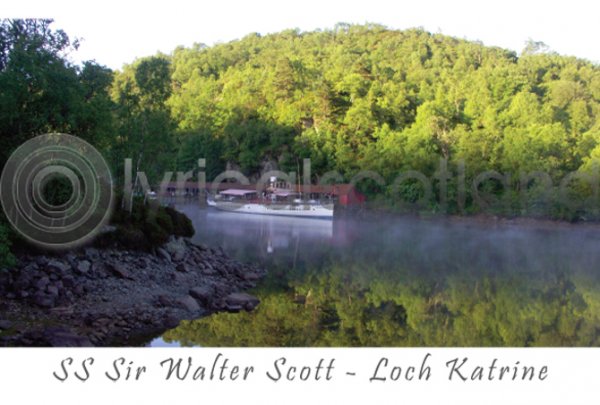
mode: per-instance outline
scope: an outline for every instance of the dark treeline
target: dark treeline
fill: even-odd
[[[415,170],[434,180],[441,158],[446,160],[453,177],[448,184],[448,207],[439,207],[439,182],[433,181],[434,198],[423,209],[454,213],[482,209],[471,201],[469,182],[485,169],[512,174],[505,200],[488,208],[507,214],[539,215],[568,220],[592,218],[594,211],[582,213],[579,204],[560,204],[553,193],[543,194],[533,181],[525,187],[517,182],[520,172],[545,171],[555,185],[570,172],[592,172],[596,161],[600,163],[600,68],[593,63],[548,52],[540,43],[530,42],[519,56],[510,51],[416,29],[399,31],[376,25],[336,25],[333,29],[313,32],[290,30],[270,35],[250,34],[242,39],[209,47],[202,44],[136,60],[115,72],[92,61],[77,65],[68,59],[79,44],[62,31],[52,28],[52,20],[4,20],[0,21],[0,167],[15,148],[28,139],[47,132],[64,132],[79,136],[97,147],[111,164],[115,178],[121,181],[124,158],[132,158],[134,170],[144,171],[155,184],[166,170],[194,170],[198,158],[206,157],[208,180],[228,166],[254,177],[269,164],[283,170],[299,170],[303,158],[311,158],[314,181],[324,172],[335,169],[347,180],[361,170],[376,171],[386,182],[382,187],[367,180],[360,185],[375,205],[395,206],[391,201],[417,200],[424,192],[418,182],[404,181],[396,191],[391,185],[399,173]],[[573,198],[597,205],[593,191],[586,182],[572,181]],[[465,207],[457,205],[457,167],[464,162],[467,194]],[[500,194],[505,189],[494,179],[481,185],[483,191]],[[0,246],[3,250],[6,231],[0,226]]]

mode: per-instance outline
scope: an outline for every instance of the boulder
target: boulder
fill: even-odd
[[[215,275],[218,273],[208,261],[204,261],[202,262],[203,270],[202,268],[202,273],[206,275]]]
[[[69,275],[64,277],[63,276],[62,281],[63,285],[67,288],[72,288],[75,284],[76,282],[75,277]]]
[[[71,315],[75,312],[74,311],[73,307],[67,306],[62,306],[58,307],[55,307],[50,310],[51,313],[61,316]]]
[[[223,306],[223,310],[224,310],[231,313],[238,313],[243,309],[245,308],[240,305],[228,304],[225,304],[224,308]]]
[[[170,254],[164,249],[159,247],[159,248],[156,249],[157,255],[170,263],[172,260]]]
[[[244,280],[253,282],[257,281],[263,277],[259,274],[252,272],[245,272],[241,274],[241,276]]]
[[[44,290],[49,283],[50,283],[50,279],[49,278],[44,276],[39,279],[34,283],[34,287],[38,290]]]
[[[163,294],[163,295],[158,296],[158,302],[159,306],[164,307],[168,307],[172,306],[172,299],[168,296]]]
[[[51,308],[55,306],[55,297],[50,296],[40,291],[37,291],[31,298],[31,302],[36,305],[43,308]]]
[[[176,303],[182,308],[188,311],[193,312],[197,312],[201,309],[198,303],[195,299],[188,295],[176,299]]]
[[[176,270],[180,272],[187,273],[191,271],[191,269],[188,264],[184,263],[180,263],[176,265]]]
[[[213,296],[213,289],[208,286],[199,286],[193,288],[189,290],[189,295],[196,299],[200,302],[205,305],[209,303]]]
[[[226,296],[224,300],[227,308],[234,308],[241,307],[249,311],[253,310],[260,302],[258,298],[246,293],[241,293],[232,293]]]
[[[185,256],[187,245],[186,247],[185,241],[181,238],[172,238],[168,243],[164,245],[164,249],[170,254],[172,260],[177,262],[182,260]]]
[[[83,296],[86,292],[85,288],[83,285],[79,284],[75,285],[75,286],[73,291],[76,296]]]
[[[97,249],[95,248],[86,248],[84,251],[86,258],[90,260],[97,260],[99,257],[99,253]]]
[[[187,277],[186,274],[178,272],[174,272],[170,274],[170,278],[177,284],[185,283],[187,281]]]
[[[46,266],[46,269],[52,272],[55,272],[59,274],[65,274],[71,267],[71,266],[61,261],[55,260],[50,260]]]
[[[172,329],[178,326],[180,322],[179,317],[173,314],[167,313],[169,314],[166,314],[163,320],[163,326],[168,329]]]
[[[132,276],[125,266],[119,263],[108,263],[107,266],[110,271],[116,276],[119,278],[133,280]]]
[[[29,272],[24,269],[23,269],[17,278],[13,285],[14,290],[17,291],[23,290],[27,288],[29,288],[29,286],[33,284],[33,279],[34,275],[33,272]]]
[[[22,272],[34,273],[35,272],[39,270],[39,267],[37,263],[33,262],[31,262],[23,268]]]
[[[87,274],[91,267],[91,263],[87,260],[83,260],[78,263],[77,262],[76,270],[79,274],[83,274],[81,275]]]
[[[59,294],[59,288],[55,285],[49,285],[46,289],[47,293],[52,296],[56,298]]]

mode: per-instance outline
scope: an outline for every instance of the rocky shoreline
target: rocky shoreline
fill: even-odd
[[[257,281],[266,274],[265,270],[232,260],[220,249],[213,249],[184,238],[171,237],[168,243],[150,253],[113,248],[103,249],[90,247],[60,255],[20,255],[16,267],[0,274],[0,346],[137,346],[175,326],[183,319],[195,319],[217,311],[235,312],[254,309],[259,303],[257,298],[242,292],[255,286]]]

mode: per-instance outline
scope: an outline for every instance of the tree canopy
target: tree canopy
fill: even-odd
[[[209,134],[221,153],[216,160],[237,164],[250,175],[258,172],[265,160],[275,161],[283,169],[295,169],[295,157],[312,158],[314,174],[336,169],[348,179],[360,170],[373,170],[383,175],[388,185],[402,171],[417,170],[430,177],[435,175],[440,159],[446,159],[452,171],[463,161],[468,180],[486,169],[512,174],[517,180],[520,172],[545,171],[556,183],[568,173],[584,169],[596,162],[599,142],[600,68],[590,62],[549,52],[542,44],[530,42],[520,57],[511,51],[416,29],[399,31],[376,25],[341,25],[331,30],[308,32],[290,30],[264,36],[252,34],[240,40],[208,47],[177,48],[171,56],[173,92],[167,102],[179,131]]]
[[[417,171],[433,181],[433,200],[424,209],[454,213],[477,212],[473,190],[467,186],[465,201],[458,201],[460,168],[468,186],[484,170],[511,174],[504,184],[495,177],[482,182],[481,191],[491,195],[507,194],[507,199],[492,199],[491,208],[502,214],[537,215],[568,220],[600,218],[596,187],[575,176],[567,188],[578,203],[560,205],[557,184],[570,173],[595,174],[600,166],[600,67],[590,62],[553,53],[542,43],[530,41],[521,53],[415,29],[395,30],[374,24],[359,25],[339,24],[331,29],[302,32],[294,29],[268,35],[250,34],[239,40],[208,46],[200,44],[138,59],[115,72],[90,60],[76,66],[68,56],[79,45],[62,30],[52,28],[52,20],[0,20],[0,168],[14,149],[34,136],[52,131],[74,134],[97,146],[111,164],[116,182],[122,181],[125,158],[132,158],[135,170],[145,172],[153,185],[159,183],[165,171],[197,169],[197,159],[205,158],[208,181],[226,168],[241,169],[248,177],[257,179],[266,167],[297,171],[303,158],[311,158],[313,182],[326,171],[337,170],[347,182],[361,170],[377,171],[386,183],[375,188],[367,179],[357,185],[375,202],[394,208],[394,197],[415,202],[425,191],[412,179],[395,186],[393,181],[401,173]],[[536,188],[536,180],[518,183],[523,174],[544,171],[553,184],[550,197]],[[444,188],[438,178],[441,159],[452,175]],[[440,204],[443,190],[447,190],[449,205]],[[585,204],[594,206],[592,213],[580,209]]]

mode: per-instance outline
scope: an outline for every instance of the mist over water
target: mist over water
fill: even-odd
[[[191,218],[196,229],[195,240],[211,246],[222,246],[227,253],[240,260],[265,266],[270,273],[253,292],[261,299],[261,305],[253,313],[217,314],[204,319],[183,323],[163,336],[164,341],[184,345],[219,346],[418,346],[596,346],[600,341],[600,227],[538,223],[522,225],[466,220],[399,218],[358,219],[346,218],[327,220],[249,215],[183,206],[181,210]]]

